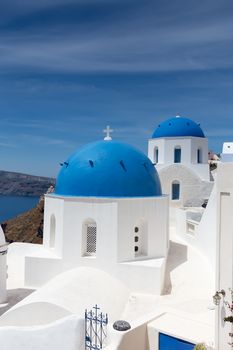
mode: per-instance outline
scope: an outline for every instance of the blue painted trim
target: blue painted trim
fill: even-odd
[[[144,196],[146,197],[140,196],[103,196],[94,196],[90,195],[86,196],[80,195],[63,195],[55,193],[51,194],[48,194],[45,196],[49,197],[66,198],[85,198],[102,199],[133,199],[131,198],[137,199],[141,199],[146,198],[144,199],[153,198],[167,197],[169,196],[165,194],[153,196]]]
[[[159,350],[193,350],[195,346],[195,344],[189,342],[182,339],[176,338],[163,333],[159,333]]]

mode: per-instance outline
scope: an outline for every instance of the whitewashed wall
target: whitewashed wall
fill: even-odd
[[[46,234],[46,232],[50,232],[51,217],[54,215],[55,219],[55,246],[56,247],[52,248],[54,253],[58,256],[62,256],[63,252],[62,248],[63,246],[63,240],[64,218],[64,208],[63,201],[52,197],[46,197],[45,195],[45,204],[46,216],[44,213],[44,231],[45,233],[43,239],[43,243],[45,247],[45,248],[50,249],[50,235]]]
[[[222,153],[231,154],[233,154],[233,142],[224,142],[222,150]]]
[[[211,192],[213,187],[213,182],[207,181],[202,181],[200,177],[193,171],[189,168],[184,165],[178,164],[173,164],[158,171],[162,187],[163,193],[170,195],[170,205],[175,207],[186,206],[201,206],[205,199],[209,198]],[[179,181],[180,185],[180,200],[171,200],[171,195],[172,183],[174,180]]]
[[[144,255],[145,258],[158,258],[166,256],[168,245],[168,201],[166,196],[158,197],[136,199],[126,199],[118,201],[118,261],[122,262],[135,260],[134,245],[135,247],[134,238],[137,234],[134,231],[135,226],[137,226],[139,221],[143,220],[145,224],[145,229],[147,236],[147,254]]]
[[[216,253],[217,231],[217,201],[216,186],[215,186],[210,196],[207,207],[202,209],[203,214],[199,223],[194,220],[193,223],[195,227],[194,232],[190,233],[187,226],[189,222],[187,213],[190,208],[176,208],[177,231],[177,235],[181,237],[185,241],[189,244],[198,249],[202,254],[208,260],[213,272],[213,279],[215,279],[216,269]],[[196,208],[196,215],[201,215],[201,211]],[[191,208],[193,211],[195,218],[195,208]]]
[[[174,164],[174,150],[177,146],[181,147],[181,163],[177,164],[182,164],[189,168],[199,176],[202,180],[209,181],[210,178],[208,162],[208,141],[206,138],[190,137],[169,137],[167,138],[158,138],[150,139],[148,145],[148,156],[154,164],[155,162],[155,154],[154,149],[158,146],[159,154],[159,158],[156,167],[158,171],[169,165]],[[201,155],[202,163],[197,163],[197,151],[199,148],[201,151]]]
[[[217,185],[217,202],[218,208],[217,225],[218,229],[217,242],[217,264],[216,285],[216,289],[219,290],[224,289],[226,292],[226,300],[231,302],[231,298],[229,288],[233,289],[233,227],[232,223],[233,203],[233,163],[223,163],[218,165],[218,171],[216,183]],[[232,332],[232,327],[230,323],[224,323],[223,318],[231,314],[226,306],[221,301],[220,305],[216,309],[216,350],[231,349],[228,343],[231,339],[228,332]]]
[[[17,326],[23,327],[27,327],[43,325],[48,324],[54,322],[59,319],[61,319],[71,314],[71,313],[61,307],[51,303],[45,302],[34,302],[26,304],[20,306],[16,305],[15,309],[11,309],[5,313],[0,317],[0,327],[5,327],[12,326],[19,327]]]
[[[111,275],[99,269],[84,267],[79,267],[62,273],[52,279],[46,284],[24,299],[8,311],[3,317],[3,321],[0,320],[0,327],[4,323],[9,325],[12,324],[20,326],[22,322],[24,325],[42,324],[49,323],[55,317],[59,318],[64,314],[64,310],[68,313],[73,313],[83,318],[85,309],[90,309],[97,304],[103,312],[108,312],[110,322],[113,322],[120,318],[130,296],[130,291],[127,286]],[[33,310],[36,311],[39,307],[39,303],[41,307],[40,315],[37,316],[32,314]],[[24,315],[24,320],[21,322],[22,315]]]
[[[20,350],[32,350],[30,349],[39,350],[45,349],[56,350],[62,350],[66,349],[73,350],[84,350],[84,320],[73,315],[48,325],[33,327],[8,327],[0,328],[1,350],[11,350],[15,349]]]
[[[224,162],[233,162],[233,142],[225,142],[223,145],[223,147],[221,157],[221,161]]]
[[[162,289],[165,263],[168,247],[168,198],[164,196],[157,197],[110,199],[92,198],[62,197],[47,195],[45,205],[44,246],[46,251],[53,255],[36,256],[26,257],[26,284],[30,286],[39,286],[58,273],[77,266],[95,267],[116,276],[130,286],[134,291],[146,292],[149,287],[149,292],[160,293]],[[86,219],[94,220],[97,225],[97,243],[95,256],[87,256],[83,254],[82,229]],[[135,245],[134,238],[136,234],[133,228],[142,221],[146,234],[143,243],[146,254],[135,254],[134,249]],[[56,229],[55,248],[50,248],[50,223],[52,214],[56,220]],[[150,283],[151,275],[154,283]]]

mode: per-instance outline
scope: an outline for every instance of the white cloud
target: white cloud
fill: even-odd
[[[233,66],[233,46],[231,45],[233,37],[233,24],[231,16],[227,13],[218,16],[217,9],[212,14],[211,9],[216,7],[215,1],[211,3],[207,1],[209,8],[204,6],[202,14],[197,6],[191,6],[192,11],[187,7],[182,9],[176,1],[161,15],[155,11],[157,7],[153,7],[153,11],[145,10],[142,14],[138,12],[127,15],[123,12],[121,17],[117,17],[110,21],[97,21],[96,25],[88,21],[80,28],[78,23],[72,23],[68,28],[62,23],[57,23],[53,29],[42,26],[38,29],[15,31],[6,32],[2,33],[0,44],[0,69],[21,69],[68,72],[148,72],[226,68]],[[64,4],[64,0],[45,0],[35,5],[34,1],[24,0],[24,5],[30,7],[28,3],[33,3],[32,7]]]
[[[74,35],[47,37],[13,36],[2,38],[0,48],[1,55],[0,60],[0,68],[20,67],[65,72],[110,71],[134,72],[182,70],[191,70],[233,67],[233,62],[232,58],[233,48],[231,44],[233,37],[233,22],[224,22],[219,24],[186,29],[166,28],[138,33],[128,31],[126,35],[122,33],[117,34],[100,32],[89,36],[78,37]]]

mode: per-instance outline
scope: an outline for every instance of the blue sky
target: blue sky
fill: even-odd
[[[113,138],[133,144],[147,153],[147,141],[156,126],[163,120],[179,114],[199,122],[209,140],[210,148],[220,153],[222,141],[233,141],[233,0],[172,0],[39,0],[9,0],[4,4],[0,4],[0,147],[1,169],[55,177],[59,169],[59,163],[63,161],[76,149],[85,143],[104,138],[102,130],[108,123],[115,130]]]

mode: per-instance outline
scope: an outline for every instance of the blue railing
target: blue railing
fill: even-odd
[[[102,314],[104,313],[100,312],[100,308],[96,305],[95,305],[92,310],[89,311],[85,310],[85,350],[96,350],[103,349],[106,343],[107,331],[108,318],[107,314]]]

